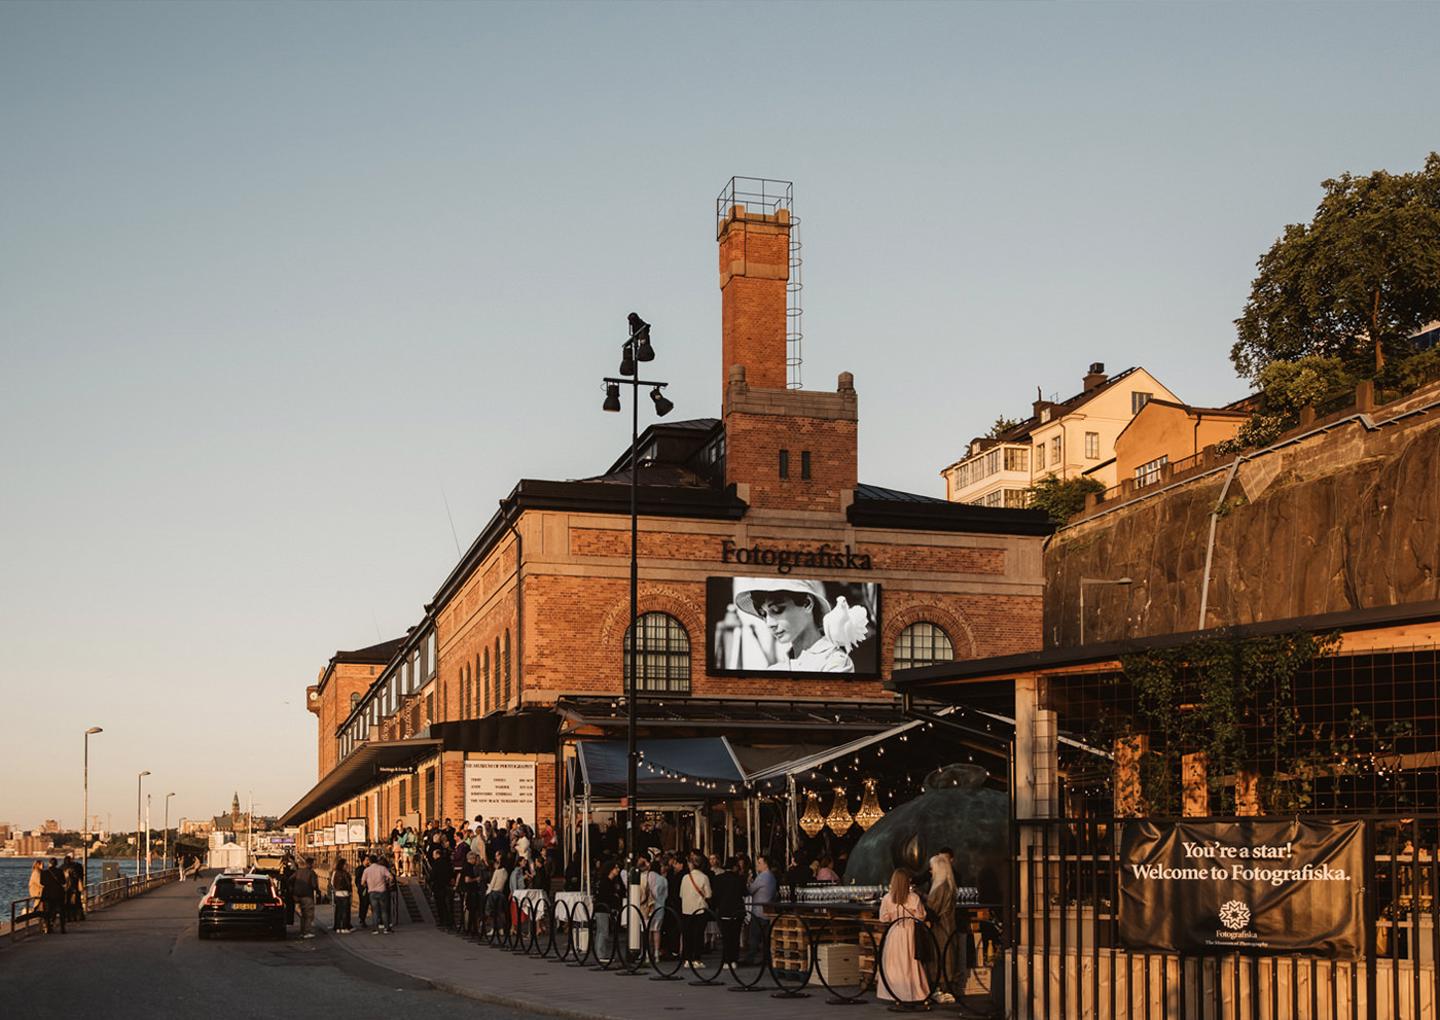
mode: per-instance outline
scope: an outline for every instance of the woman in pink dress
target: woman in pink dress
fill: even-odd
[[[922,965],[915,957],[917,928],[925,924],[924,908],[919,896],[912,890],[909,873],[903,869],[896,869],[892,875],[889,892],[881,901],[879,918],[882,923],[891,923],[884,938],[881,962],[883,974],[876,977],[877,996],[882,999],[919,1005],[927,999],[929,994],[928,982]]]

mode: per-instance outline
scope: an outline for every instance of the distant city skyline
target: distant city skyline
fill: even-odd
[[[90,725],[90,811],[133,830],[138,772],[155,799],[151,820],[206,817],[238,790],[244,809],[278,816],[315,782],[316,726],[304,693],[332,654],[401,635],[518,478],[579,478],[603,472],[628,443],[627,425],[600,413],[601,388],[631,310],[649,319],[677,419],[715,415],[721,396],[713,199],[732,174],[792,179],[804,246],[804,381],[821,390],[851,370],[859,396],[861,481],[943,496],[941,470],[998,416],[1026,412],[1036,392],[1072,394],[1090,362],[1145,366],[1184,400],[1214,406],[1244,395],[1227,357],[1257,258],[1288,224],[1309,219],[1328,176],[1417,168],[1436,143],[1432,45],[1440,19],[1434,5],[524,4],[10,4],[0,7],[0,121],[8,143],[0,165],[0,345],[10,386],[0,410],[0,563],[7,726],[0,817],[23,829],[81,816],[82,732]]]

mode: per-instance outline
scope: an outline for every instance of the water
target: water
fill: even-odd
[[[12,901],[28,896],[29,877],[32,867],[33,858],[0,858],[0,912],[8,923],[10,905]],[[96,858],[90,858],[88,871],[89,883],[92,888],[102,880],[102,869],[105,862]],[[122,875],[132,875],[136,873],[135,860],[131,858],[117,861]],[[151,863],[152,872],[160,867],[158,859]]]

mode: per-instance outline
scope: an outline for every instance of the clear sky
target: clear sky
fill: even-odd
[[[803,228],[806,386],[833,389],[838,371],[854,371],[861,402],[861,480],[942,495],[938,471],[999,414],[1020,415],[1040,389],[1068,397],[1090,361],[1146,366],[1187,401],[1221,403],[1244,393],[1226,357],[1257,257],[1287,223],[1309,218],[1325,178],[1346,170],[1414,170],[1440,141],[1436,5],[1168,4],[112,4],[0,4],[0,640],[4,714],[0,822],[80,821],[82,730],[93,724],[91,811],[132,826],[137,771],[158,796],[175,790],[172,817],[225,810],[234,791],[279,814],[315,781],[315,728],[303,694],[332,652],[395,636],[415,621],[456,558],[471,539],[519,477],[570,478],[602,471],[629,441],[625,420],[599,410],[629,310],[647,317],[678,418],[716,414],[721,394],[713,199],[732,174],[792,179]]]

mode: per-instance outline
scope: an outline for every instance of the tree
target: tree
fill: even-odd
[[[1086,494],[1105,492],[1105,485],[1093,477],[1079,476],[1063,481],[1054,475],[1048,475],[1028,490],[1030,508],[1044,509],[1053,521],[1062,525],[1071,517],[1084,508]]]
[[[1325,193],[1310,224],[1290,224],[1257,263],[1258,272],[1242,316],[1236,320],[1237,338],[1230,356],[1239,374],[1257,381],[1268,364],[1314,356],[1340,358],[1351,372],[1380,376],[1388,357],[1406,357],[1409,337],[1429,322],[1440,319],[1440,153],[1431,152],[1419,172],[1398,175],[1379,170],[1360,178],[1347,173],[1323,183]]]
[[[985,438],[998,438],[1002,433],[1006,432],[1020,424],[1019,420],[1009,418],[1002,415],[996,418]]]

